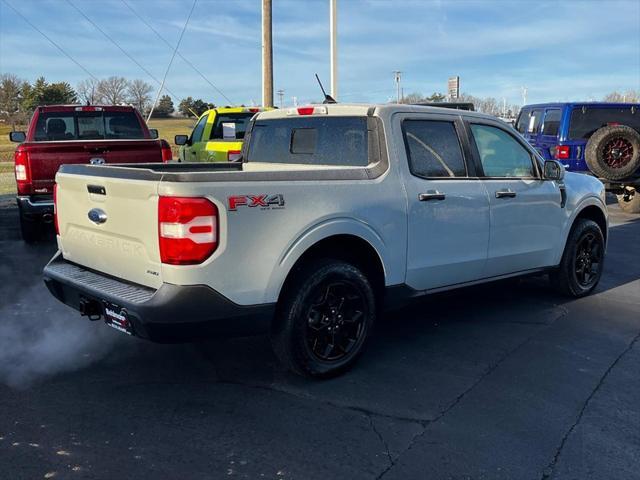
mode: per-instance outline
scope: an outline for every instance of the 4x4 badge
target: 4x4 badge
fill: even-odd
[[[230,211],[236,211],[239,206],[246,206],[251,208],[258,207],[262,209],[284,208],[285,202],[283,194],[260,194],[258,195],[237,195],[228,197],[228,206]]]

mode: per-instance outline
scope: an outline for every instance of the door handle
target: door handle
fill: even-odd
[[[436,190],[430,190],[425,193],[420,193],[418,196],[418,200],[421,201],[428,201],[435,200],[440,201],[445,200],[446,196],[445,194],[440,192]]]
[[[509,189],[505,190],[500,190],[495,192],[496,199],[497,198],[512,198],[516,197],[516,192],[513,191]]]

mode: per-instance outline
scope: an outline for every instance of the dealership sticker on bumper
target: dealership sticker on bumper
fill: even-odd
[[[127,317],[127,313],[125,309],[109,303],[104,303],[104,315],[106,324],[113,328],[129,335],[133,335],[131,323]]]

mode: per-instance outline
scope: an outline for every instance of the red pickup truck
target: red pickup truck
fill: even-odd
[[[14,153],[17,188],[17,200],[20,216],[20,223],[23,239],[30,243],[38,240],[42,235],[44,223],[51,223],[53,219],[53,188],[55,174],[61,164],[143,163],[156,162],[166,162],[172,159],[171,147],[165,140],[157,139],[157,130],[149,130],[144,120],[135,108],[128,106],[105,106],[53,105],[37,107],[26,132],[10,132],[10,139],[20,144]]]

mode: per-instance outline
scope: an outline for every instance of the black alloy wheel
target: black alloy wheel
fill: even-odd
[[[603,246],[600,241],[600,239],[596,237],[595,233],[587,231],[579,239],[575,250],[574,267],[574,272],[576,280],[583,288],[589,288],[598,280],[601,267],[603,252]]]
[[[367,306],[364,298],[360,291],[353,285],[346,281],[333,281],[317,286],[317,297],[308,309],[306,339],[307,345],[311,353],[321,361],[329,362],[338,361],[351,353],[363,340],[366,328],[365,317]]]

